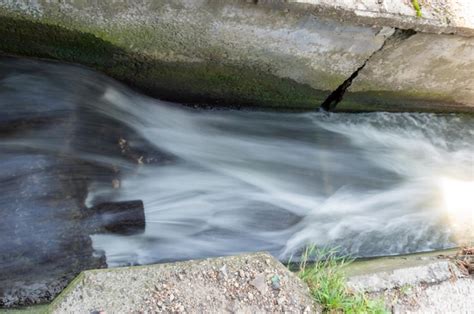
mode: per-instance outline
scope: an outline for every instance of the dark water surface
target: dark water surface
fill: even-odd
[[[474,117],[457,115],[373,113],[365,114],[283,113],[237,111],[198,111],[142,96],[104,76],[83,68],[62,64],[5,58],[0,62],[0,305],[26,304],[52,298],[80,269],[147,263],[231,254],[248,251],[267,250],[284,260],[310,242],[320,246],[338,246],[342,252],[363,257],[425,251],[455,246],[456,230],[448,218],[446,195],[452,186],[470,187],[474,179]],[[145,209],[146,230],[132,234],[95,232],[92,208],[101,202],[142,201]]]

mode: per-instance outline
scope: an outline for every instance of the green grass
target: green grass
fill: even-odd
[[[305,251],[302,256],[299,264],[298,275],[309,287],[311,294],[315,301],[321,305],[325,312],[348,313],[389,313],[386,308],[382,300],[369,298],[363,293],[350,292],[346,286],[346,280],[343,268],[353,260],[342,257],[338,257],[335,250],[323,250],[319,249],[314,246],[309,246]]]
[[[412,4],[414,9],[415,9],[416,13],[416,16],[419,18],[423,17],[422,16],[421,7],[418,1],[419,0],[412,0]]]

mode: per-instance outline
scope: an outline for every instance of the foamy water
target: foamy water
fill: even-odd
[[[442,186],[446,179],[468,182],[474,181],[474,120],[472,116],[405,113],[332,114],[322,113],[278,113],[228,110],[216,111],[193,110],[140,95],[112,81],[92,72],[61,65],[49,65],[45,73],[3,77],[3,85],[17,88],[23,98],[40,96],[55,104],[66,104],[87,109],[88,114],[77,118],[86,120],[97,115],[104,116],[126,125],[139,135],[140,140],[125,138],[129,146],[140,148],[144,138],[149,146],[173,156],[173,162],[136,164],[119,160],[113,155],[98,154],[85,145],[69,145],[67,152],[89,162],[118,165],[135,171],[123,172],[120,190],[102,184],[89,184],[86,205],[93,205],[99,200],[144,200],[147,228],[144,234],[131,236],[92,235],[94,249],[106,251],[108,265],[138,264],[266,250],[284,259],[310,243],[320,246],[338,246],[342,252],[357,256],[372,256],[424,251],[454,246],[454,230],[447,221]],[[33,137],[2,140],[3,147],[27,147],[51,153],[65,146],[50,134],[43,136],[37,134]],[[84,143],[95,135],[81,136]],[[51,114],[63,110],[53,107]]]
[[[245,251],[268,250],[283,259],[309,243],[321,246],[338,246],[341,250],[354,256],[371,256],[423,251],[453,246],[451,225],[445,223],[446,212],[443,204],[440,183],[443,179],[473,180],[474,133],[472,118],[452,115],[375,113],[369,114],[335,114],[315,113],[293,114],[226,111],[199,112],[182,109],[150,99],[124,94],[115,89],[108,89],[102,98],[128,114],[110,114],[115,118],[127,123],[156,146],[179,157],[178,163],[161,167],[142,166],[138,174],[124,179],[120,199],[140,198],[145,202],[147,225],[145,234],[131,237],[94,236],[94,246],[106,250],[109,264],[140,263],[230,254]]]

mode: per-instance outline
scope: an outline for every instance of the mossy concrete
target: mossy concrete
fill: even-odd
[[[318,91],[304,84],[299,84],[290,79],[280,78],[270,74],[253,70],[249,68],[218,64],[208,64],[188,62],[171,62],[161,61],[136,53],[132,54],[107,42],[91,34],[74,31],[55,25],[49,25],[22,19],[9,17],[0,17],[0,36],[4,39],[0,43],[0,50],[9,54],[45,58],[77,63],[92,67],[147,93],[168,100],[193,103],[217,103],[227,105],[261,105],[271,107],[283,107],[316,108],[327,92]]]
[[[453,256],[457,253],[458,249],[446,249],[448,250],[443,250],[428,252],[411,254],[364,259],[357,260],[349,264],[345,269],[346,275],[350,277],[371,274],[381,272],[389,272],[398,269],[414,267],[428,264],[434,261],[437,261],[441,258]]]
[[[458,102],[447,94],[440,93],[435,91],[431,92],[411,91],[396,91],[378,90],[375,86],[372,90],[354,92],[351,87],[345,94],[343,100],[339,103],[334,111],[339,112],[371,112],[375,111],[396,112],[419,112],[442,113],[474,113],[474,107]]]
[[[16,309],[9,309],[1,310],[0,308],[0,314],[47,314],[51,313],[50,305],[48,304],[44,304],[42,305],[38,305],[32,306]]]
[[[102,1],[93,3],[77,0],[52,2],[46,1],[33,2],[17,0],[0,4],[0,50],[3,54],[48,58],[90,66],[151,95],[167,100],[191,103],[205,103],[244,106],[250,105],[281,108],[314,109],[374,52],[380,48],[391,33],[391,28],[362,26],[336,21],[285,5],[279,1],[266,5],[257,5],[243,1],[218,2],[214,1],[145,1],[135,4],[124,1]]]
[[[443,0],[422,4],[422,18],[418,18],[410,4],[397,1],[300,0],[296,1],[229,1],[149,0],[133,3],[124,0],[91,2],[82,0],[42,1],[13,0],[0,3],[0,53],[52,59],[82,64],[101,71],[152,96],[167,100],[187,103],[232,106],[253,106],[302,110],[317,109],[329,95],[368,60],[337,109],[341,111],[398,111],[473,112],[472,70],[474,65],[474,21],[462,9],[470,4],[465,0],[457,0],[445,6]],[[425,32],[385,46],[386,40],[394,32],[394,28],[409,29]]]

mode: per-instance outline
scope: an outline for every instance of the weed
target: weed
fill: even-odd
[[[328,312],[359,313],[388,313],[382,300],[378,299],[370,299],[363,293],[358,293],[350,292],[346,286],[346,280],[343,268],[353,260],[343,257],[339,257],[336,250],[323,250],[319,249],[314,246],[310,246],[305,249],[299,264],[298,275],[309,286],[311,294],[315,301],[321,305]]]
[[[416,13],[416,16],[419,18],[423,17],[422,16],[421,7],[418,1],[419,0],[412,0],[412,4],[414,9],[415,9]]]

